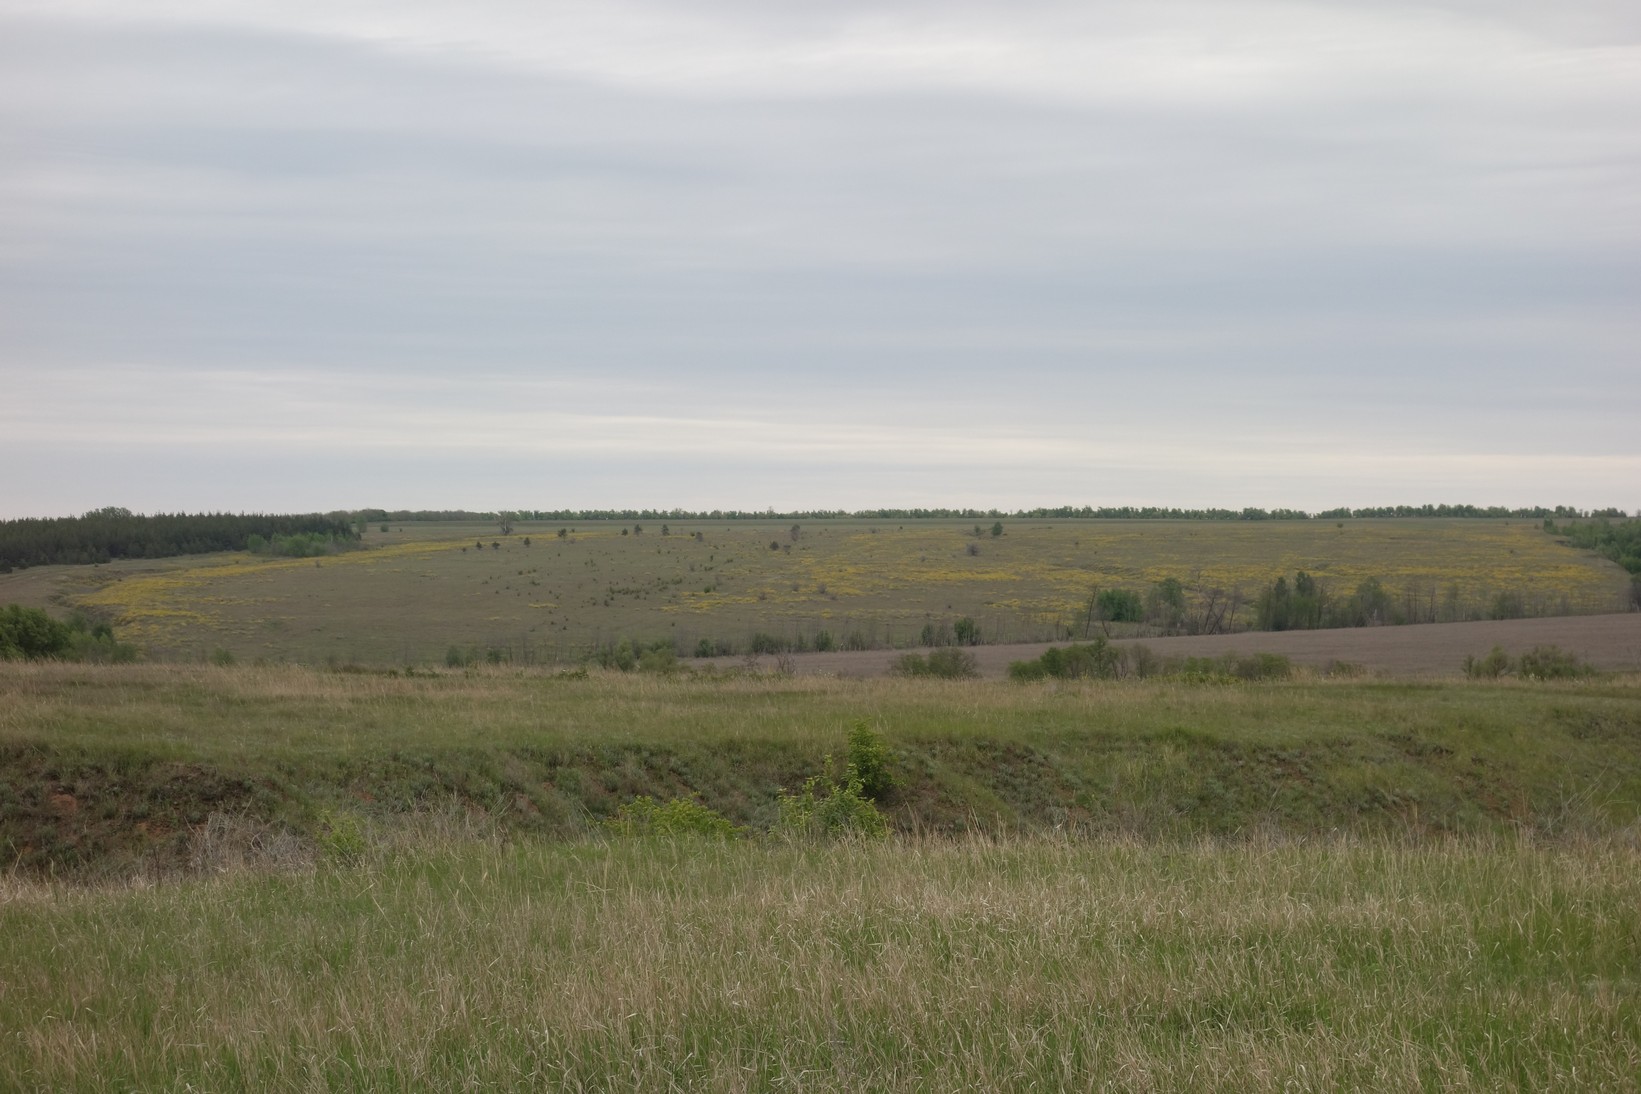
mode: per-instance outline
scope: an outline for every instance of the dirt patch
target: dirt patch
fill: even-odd
[[[1162,658],[1215,657],[1228,653],[1274,652],[1298,664],[1323,668],[1335,663],[1358,665],[1367,671],[1407,675],[1459,676],[1466,654],[1484,655],[1496,644],[1514,656],[1538,646],[1556,645],[1597,668],[1610,671],[1641,670],[1641,613],[1634,613],[1405,626],[1281,632],[1251,632],[1234,635],[1118,640],[1115,645],[1145,644]],[[795,673],[859,677],[885,676],[904,650],[794,654],[790,659]],[[1020,644],[971,647],[983,677],[1004,677],[1011,662],[1039,657],[1051,644]],[[692,662],[730,669],[745,664],[741,657]],[[759,663],[766,669],[775,667],[775,658],[765,656]]]

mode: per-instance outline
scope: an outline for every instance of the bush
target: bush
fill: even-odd
[[[68,626],[52,618],[42,610],[11,604],[0,609],[0,659],[17,659],[32,660],[63,656],[68,653],[70,645],[70,631]]]
[[[648,673],[670,674],[678,670],[676,651],[669,645],[658,645],[640,653],[638,667],[640,671]]]
[[[894,788],[895,780],[890,770],[892,753],[881,735],[863,719],[854,723],[848,739],[848,769],[860,783],[863,795],[875,801],[880,800]]]
[[[776,833],[790,838],[830,838],[849,837],[869,839],[882,838],[887,835],[887,822],[872,800],[865,796],[863,783],[852,769],[843,781],[827,787],[825,778],[817,775],[807,780],[800,794],[781,794],[778,800],[779,814]]]
[[[1073,644],[1065,648],[1051,647],[1036,660],[1010,663],[1009,678],[1022,682],[1052,677],[1059,679],[1076,679],[1085,678],[1114,679],[1120,674],[1122,659],[1118,651],[1111,647],[1105,638],[1099,637],[1092,642],[1083,644]]]
[[[692,799],[677,797],[663,804],[647,796],[641,796],[619,808],[616,815],[605,822],[606,827],[615,834],[626,837],[733,839],[742,831],[725,817],[709,807]]]
[[[763,632],[757,632],[751,637],[749,648],[752,653],[760,655],[770,655],[785,652],[788,644],[780,638]]]
[[[1478,679],[1495,679],[1511,672],[1511,659],[1500,646],[1494,646],[1487,656],[1479,659],[1472,655],[1466,656],[1463,663],[1463,669],[1467,677]]]
[[[1593,668],[1579,659],[1576,655],[1553,645],[1538,646],[1521,655],[1517,663],[1517,672],[1522,678],[1543,680],[1560,679],[1575,679],[1593,674]]]
[[[814,648],[816,652],[829,652],[835,648],[833,637],[829,630],[822,630],[817,632],[814,639]]]
[[[226,648],[217,647],[210,656],[210,663],[219,667],[232,667],[236,662],[236,658],[232,651]]]
[[[358,862],[367,848],[367,842],[363,828],[358,817],[352,813],[338,812],[327,809],[322,814],[318,843],[326,857],[341,865],[352,865]]]
[[[1141,622],[1144,618],[1144,606],[1141,598],[1135,591],[1124,589],[1108,589],[1100,592],[1097,597],[1096,604],[1100,619],[1112,622]]]
[[[911,677],[934,677],[950,679],[979,677],[979,673],[976,660],[973,655],[954,647],[947,647],[933,650],[926,656],[916,653],[904,654],[893,663],[890,670],[892,674]]]

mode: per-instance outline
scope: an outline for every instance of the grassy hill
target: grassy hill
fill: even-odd
[[[340,816],[363,831],[389,831],[456,815],[519,834],[583,837],[635,796],[690,797],[757,831],[774,822],[780,790],[794,790],[843,752],[849,726],[864,719],[891,747],[898,787],[882,802],[893,829],[908,833],[1062,831],[1172,838],[1257,832],[1458,833],[1626,829],[1641,813],[1641,691],[1634,676],[1566,683],[1345,681],[1310,678],[1267,684],[1192,684],[1171,680],[1028,684],[932,681],[482,671],[391,676],[282,667],[4,665],[0,671],[0,843],[11,861],[26,871],[133,872],[180,869],[199,856],[207,822],[231,819],[245,831],[283,832],[311,849]]]
[[[1232,630],[1251,623],[1257,594],[1278,577],[1306,570],[1334,595],[1347,596],[1368,578],[1382,582],[1395,618],[1428,621],[1624,610],[1629,577],[1611,561],[1562,545],[1534,522],[1519,520],[1358,519],[1346,521],[1006,521],[1001,533],[963,521],[881,521],[519,524],[510,536],[477,522],[372,527],[362,550],[319,559],[271,559],[245,554],[71,568],[45,567],[0,577],[0,600],[84,609],[107,620],[154,659],[202,660],[221,651],[242,661],[289,660],[311,664],[428,665],[458,659],[528,664],[573,662],[620,639],[669,643],[680,655],[740,653],[759,644],[878,648],[916,645],[926,632],[945,636],[966,617],[986,643],[1060,640],[1088,629],[1090,596],[1121,589],[1143,599],[1160,580],[1179,581],[1188,617],[1204,615],[1211,598]]]

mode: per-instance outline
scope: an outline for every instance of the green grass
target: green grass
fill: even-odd
[[[844,752],[851,726],[863,719],[886,740],[899,786],[884,804],[893,828],[906,833],[1061,831],[1183,838],[1256,832],[1470,833],[1620,831],[1641,819],[1641,691],[1634,676],[1561,682],[1393,682],[1302,678],[1280,683],[1208,685],[1162,680],[1015,685],[1007,682],[480,672],[390,677],[282,667],[0,665],[0,847],[25,870],[115,874],[173,869],[197,858],[199,833],[213,815],[236,815],[313,842],[329,815],[345,814],[387,829],[455,808],[509,831],[559,837],[585,835],[635,796],[696,798],[740,825],[762,830],[774,822],[780,790],[794,790]]]
[[[566,1089],[853,1090],[1633,1090],[1641,1052],[1641,856],[1632,840],[1446,840],[1419,845],[1362,837],[1314,841],[1192,842],[1026,839],[805,846],[687,842],[376,844],[356,866],[242,873],[157,887],[87,888],[0,880],[0,1087],[17,1091]]]
[[[1611,562],[1560,544],[1531,521],[1407,520],[1207,522],[1006,521],[1006,535],[974,537],[972,521],[810,522],[792,540],[790,522],[675,522],[664,537],[657,521],[632,535],[632,526],[584,522],[560,539],[555,525],[523,524],[505,538],[490,523],[409,525],[365,534],[365,550],[317,560],[232,555],[25,571],[0,578],[0,601],[79,606],[112,619],[122,639],[138,643],[152,659],[204,660],[220,649],[238,658],[378,665],[443,664],[447,653],[534,663],[580,660],[590,648],[622,639],[670,641],[686,657],[700,645],[744,652],[757,634],[812,644],[823,630],[840,649],[849,642],[892,647],[915,645],[925,625],[939,630],[969,617],[985,642],[1061,640],[1081,628],[1089,595],[1097,588],[1144,592],[1168,576],[1183,582],[1194,605],[1198,589],[1240,590],[1245,600],[1236,622],[1247,625],[1256,593],[1278,576],[1306,568],[1339,597],[1368,577],[1381,579],[1397,605],[1418,618],[1457,619],[1485,616],[1496,594],[1517,595],[1528,614],[1623,610],[1629,577]]]

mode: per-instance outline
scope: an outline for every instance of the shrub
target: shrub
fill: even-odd
[[[0,659],[39,659],[61,656],[69,652],[70,632],[68,626],[52,618],[42,610],[11,604],[0,609]]]
[[[1133,675],[1140,678],[1147,678],[1158,675],[1165,671],[1165,663],[1151,648],[1143,644],[1134,644],[1126,649],[1128,665]]]
[[[851,771],[842,782],[827,786],[825,777],[817,775],[807,780],[799,794],[782,793],[778,800],[779,812],[776,833],[790,838],[829,838],[850,837],[868,839],[882,838],[887,835],[887,822],[872,800],[866,797],[861,780]]]
[[[830,631],[824,629],[817,632],[814,639],[814,649],[818,652],[828,652],[834,649],[834,641]]]
[[[232,651],[226,648],[217,647],[210,656],[210,663],[219,667],[229,667],[235,664],[236,658]]]
[[[1593,668],[1579,659],[1576,655],[1553,645],[1537,646],[1519,657],[1517,664],[1517,672],[1522,678],[1543,680],[1579,678],[1593,674]]]
[[[1112,622],[1141,622],[1144,618],[1144,606],[1141,598],[1135,591],[1124,589],[1107,589],[1100,592],[1097,597],[1097,610],[1101,619]]]
[[[1122,660],[1119,652],[1111,647],[1105,638],[1099,637],[1092,642],[1083,644],[1073,644],[1065,648],[1051,647],[1036,660],[1010,663],[1009,672],[1010,678],[1022,682],[1052,677],[1062,679],[1095,678],[1112,679],[1119,675]]]
[[[661,644],[640,653],[638,667],[640,671],[649,673],[670,674],[678,669],[676,651],[672,646]]]
[[[1466,655],[1463,664],[1463,669],[1467,677],[1479,679],[1495,679],[1511,672],[1511,659],[1501,647],[1495,645],[1485,657],[1479,659],[1472,655]]]
[[[895,780],[890,770],[892,753],[881,735],[870,727],[866,720],[856,720],[851,729],[848,740],[848,770],[860,782],[863,795],[875,801],[880,800],[894,788]]]
[[[980,634],[978,626],[972,618],[965,616],[954,623],[952,628],[954,638],[957,644],[967,646],[980,644]]]
[[[752,653],[760,655],[773,654],[785,652],[788,643],[777,637],[763,632],[757,632],[751,637],[749,648]]]
[[[733,839],[740,834],[740,829],[720,813],[693,799],[677,797],[665,803],[658,803],[650,796],[641,796],[619,808],[615,816],[606,820],[605,825],[613,833],[627,838],[648,837],[673,838]]]
[[[358,817],[350,813],[338,812],[327,809],[321,814],[321,826],[318,842],[326,857],[341,865],[354,865],[363,856],[367,845],[364,832]]]

